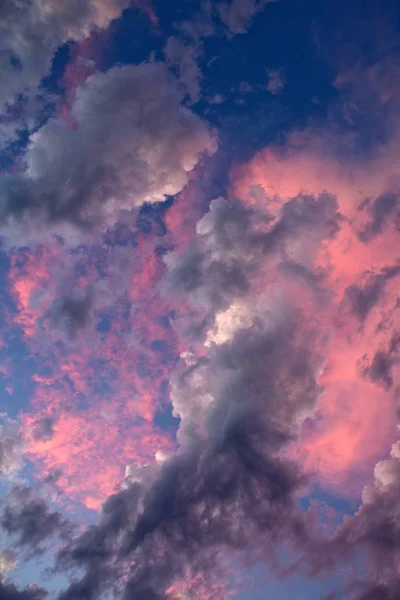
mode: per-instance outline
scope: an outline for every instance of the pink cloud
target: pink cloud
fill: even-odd
[[[135,463],[143,464],[154,461],[157,451],[170,449],[173,443],[170,432],[162,430],[152,422],[163,401],[163,388],[173,367],[177,350],[176,334],[160,318],[169,311],[156,288],[164,268],[162,258],[155,252],[153,240],[145,236],[140,238],[136,249],[123,250],[124,269],[121,273],[124,283],[121,287],[115,281],[119,278],[118,251],[112,249],[102,257],[96,249],[78,254],[78,258],[67,254],[59,247],[41,247],[35,252],[22,251],[11,254],[10,288],[17,310],[11,325],[21,328],[37,370],[33,375],[34,392],[22,418],[26,448],[25,455],[34,465],[37,476],[42,478],[52,473],[58,472],[57,484],[69,500],[82,502],[89,508],[98,509],[105,498],[113,492],[124,477],[126,466]],[[93,316],[90,324],[72,340],[46,320],[46,316],[65,285],[67,275],[68,285],[80,290],[91,286],[96,291],[93,310],[109,314],[109,327],[104,333],[96,330],[97,317]],[[46,418],[52,423],[51,435],[42,437],[35,436],[36,424]],[[100,263],[108,276],[99,273]]]
[[[325,390],[313,419],[307,420],[302,429],[299,443],[293,451],[310,471],[316,471],[325,484],[358,493],[377,460],[386,454],[396,436],[396,387],[400,382],[398,373],[393,366],[391,390],[385,389],[376,380],[366,377],[363,365],[371,365],[375,355],[388,347],[400,324],[396,311],[398,283],[396,266],[400,258],[397,252],[398,234],[395,214],[381,223],[374,220],[379,206],[374,204],[379,198],[383,208],[391,199],[385,200],[385,194],[399,194],[400,182],[397,165],[400,155],[397,131],[392,142],[378,150],[369,161],[341,160],[332,152],[327,152],[327,140],[323,135],[311,131],[290,136],[285,151],[269,147],[258,154],[247,164],[232,171],[231,193],[277,217],[288,199],[303,194],[317,195],[325,191],[337,197],[342,220],[340,231],[319,250],[316,266],[324,269],[331,298],[330,305],[325,307],[324,324],[331,337],[328,358],[320,378]],[[361,305],[357,314],[357,302]]]

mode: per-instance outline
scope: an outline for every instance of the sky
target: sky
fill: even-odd
[[[400,7],[391,0],[0,0],[0,600],[400,600],[400,252]]]

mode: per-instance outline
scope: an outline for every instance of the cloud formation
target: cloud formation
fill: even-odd
[[[254,18],[257,14],[264,10],[268,3],[275,0],[231,0],[219,2],[212,2],[209,0],[203,0],[200,5],[200,9],[192,19],[183,21],[179,23],[179,28],[183,34],[192,39],[196,40],[218,34],[222,34],[230,38],[235,35],[240,34],[245,34],[251,25]]]
[[[187,182],[187,176],[205,152],[213,153],[216,148],[215,138],[206,124],[180,104],[181,95],[171,80],[164,65],[147,63],[136,66],[115,67],[104,74],[100,73],[91,76],[78,91],[69,116],[75,127],[71,129],[62,118],[53,118],[36,133],[31,136],[31,142],[26,155],[27,170],[22,173],[3,177],[0,183],[2,233],[7,236],[14,230],[15,238],[9,242],[14,245],[22,227],[33,237],[39,226],[41,239],[49,225],[64,234],[67,226],[83,231],[97,226],[103,228],[113,226],[124,211],[129,212],[145,203],[159,202],[181,190]]]
[[[14,584],[6,584],[0,581],[0,597],[4,600],[44,600],[48,595],[46,591],[42,588],[34,584],[31,584],[21,590],[17,588]]]
[[[63,540],[68,540],[72,532],[71,524],[57,512],[50,509],[45,501],[37,496],[31,487],[14,487],[1,502],[0,526],[4,532],[13,538],[17,547],[32,552],[36,555],[44,551],[44,544],[56,536]]]
[[[119,17],[122,11],[130,5],[129,0],[85,0],[81,2],[46,0],[38,2],[22,2],[18,0],[5,0],[0,9],[0,54],[1,58],[0,69],[0,114],[6,105],[13,102],[17,94],[31,94],[36,91],[42,78],[48,73],[53,55],[62,44],[70,40],[78,41],[87,37],[93,29],[106,27],[112,19]]]
[[[168,280],[167,288],[189,296],[194,305],[206,310],[206,318],[196,335],[190,334],[193,351],[182,355],[182,361],[172,380],[171,396],[175,413],[181,420],[178,433],[179,451],[153,470],[143,482],[140,478],[105,503],[99,523],[88,530],[61,554],[61,564],[84,564],[86,572],[82,579],[73,583],[61,596],[64,600],[76,597],[95,598],[106,589],[117,589],[123,598],[167,598],[169,589],[187,573],[208,578],[222,566],[226,551],[234,556],[244,550],[256,560],[262,550],[273,557],[272,547],[288,542],[299,548],[308,540],[303,517],[296,507],[295,496],[305,483],[304,477],[291,460],[282,456],[281,451],[298,432],[302,420],[313,411],[321,392],[317,379],[324,342],[314,327],[305,325],[300,302],[282,301],[286,285],[298,291],[292,298],[314,297],[315,290],[288,276],[282,267],[289,259],[291,245],[295,242],[302,251],[298,256],[297,267],[311,268],[319,241],[335,235],[338,226],[335,201],[331,196],[323,195],[319,198],[301,196],[289,202],[281,219],[274,223],[236,202],[219,199],[213,202],[209,213],[197,224],[197,237],[183,254],[167,256]],[[251,317],[242,320],[224,337],[215,341],[207,334],[214,330],[217,316],[225,313],[237,302]],[[311,224],[315,231],[315,239],[308,237]],[[211,340],[205,351],[203,343],[207,337]]]
[[[16,569],[17,564],[18,560],[18,556],[17,552],[10,549],[0,551],[0,580],[4,578],[7,573]]]
[[[394,391],[398,381],[398,372],[387,365],[378,366],[379,359],[391,346],[391,340],[396,338],[398,319],[396,311],[399,270],[399,258],[394,250],[398,234],[397,220],[399,185],[394,157],[398,155],[398,119],[394,116],[392,134],[385,144],[378,146],[365,162],[354,159],[342,160],[342,135],[329,133],[331,145],[327,145],[328,131],[311,128],[290,135],[284,148],[268,148],[260,152],[245,166],[232,172],[232,191],[250,205],[259,207],[278,217],[291,197],[299,193],[317,194],[324,190],[335,195],[342,218],[338,235],[319,249],[318,266],[329,271],[327,286],[331,291],[333,303],[326,317],[332,337],[331,349],[320,381],[326,390],[319,407],[319,417],[313,422],[307,422],[299,451],[303,456],[306,466],[317,471],[326,484],[341,486],[346,482],[354,487],[354,493],[359,494],[374,464],[387,452],[396,438],[396,408],[398,400]],[[394,390],[388,395],[384,388]]]
[[[2,422],[0,425],[0,477],[2,481],[12,478],[21,468],[23,463],[22,458],[22,443],[18,423],[7,418],[4,418],[4,415],[0,415]]]
[[[210,174],[202,159],[216,152],[216,134],[201,115],[202,60],[211,35],[230,45],[234,36],[245,34],[267,1],[202,2],[192,21],[177,22],[165,37],[164,64],[151,61],[132,66],[115,66],[103,73],[95,72],[95,61],[80,72],[76,63],[91,31],[104,27],[127,6],[124,2],[84,2],[81,7],[45,1],[30,4],[8,2],[3,10],[11,54],[0,54],[10,69],[20,70],[0,99],[8,107],[17,90],[32,95],[58,44],[69,38],[79,42],[62,82],[66,90],[62,109],[30,136],[23,167],[0,178],[0,226],[8,267],[2,357],[8,353],[22,362],[31,399],[14,429],[8,421],[0,433],[0,475],[9,480],[26,464],[27,477],[46,491],[13,485],[1,502],[0,526],[13,548],[0,551],[1,576],[14,567],[17,556],[41,558],[51,551],[58,573],[70,578],[57,600],[97,600],[111,596],[125,600],[225,600],[237,572],[260,563],[273,575],[323,576],[338,569],[345,595],[358,600],[399,600],[399,549],[398,497],[400,476],[399,423],[399,258],[397,250],[400,225],[398,161],[400,132],[395,85],[387,74],[391,64],[357,66],[338,75],[333,85],[346,97],[323,127],[312,124],[257,152],[247,164],[232,167],[230,189],[223,188],[228,172]],[[344,519],[319,501],[333,490],[351,500],[362,498],[352,515]],[[47,593],[36,585],[22,589],[0,582],[0,598],[41,600]],[[283,71],[268,70],[270,91],[276,103],[285,101]],[[96,524],[77,530],[53,502],[65,510],[97,516]],[[370,143],[354,127],[373,104],[380,123],[368,131]],[[265,84],[246,84],[241,76],[230,89],[265,94]],[[48,46],[30,57],[19,48],[23,32],[30,53],[43,40]],[[154,24],[159,21],[147,4],[139,3]],[[226,170],[231,158],[223,158],[216,171]],[[11,25],[17,12],[22,22]]]

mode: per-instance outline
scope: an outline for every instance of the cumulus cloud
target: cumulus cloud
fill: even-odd
[[[247,559],[274,554],[273,548],[287,542],[297,549],[309,541],[303,515],[297,510],[296,495],[305,483],[305,478],[292,461],[281,454],[282,450],[297,433],[302,419],[313,410],[321,391],[317,381],[323,345],[315,328],[305,326],[300,304],[293,299],[282,303],[283,289],[294,282],[280,267],[291,257],[295,238],[298,264],[311,269],[318,240],[335,235],[337,228],[336,203],[331,196],[323,195],[319,198],[295,197],[276,223],[235,201],[229,202],[221,198],[212,203],[209,213],[198,223],[196,239],[181,256],[173,254],[167,258],[168,288],[187,295],[195,306],[201,305],[207,312],[206,322],[192,341],[202,352],[186,353],[172,379],[171,397],[175,413],[181,420],[178,435],[179,449],[176,454],[132,478],[127,477],[123,490],[106,501],[99,522],[65,548],[60,557],[60,566],[84,565],[86,573],[61,595],[63,600],[79,597],[87,599],[96,598],[107,589],[114,589],[124,598],[165,598],[171,585],[187,573],[204,573],[208,579],[220,568],[227,553],[233,556],[245,549]],[[225,321],[235,315],[238,305],[248,314],[230,327]],[[257,291],[257,284],[270,270],[274,275]],[[210,334],[218,326],[220,337]],[[304,284],[298,280],[299,294]],[[315,234],[308,236],[312,226]]]
[[[22,0],[5,0],[0,7],[0,114],[7,103],[12,103],[17,94],[29,94],[37,88],[42,78],[49,70],[52,58],[58,47],[69,40],[81,40],[88,36],[93,28],[105,28],[112,19],[116,19],[129,4],[130,0],[85,0],[81,1],[61,0],[43,0],[32,2],[26,2]]]
[[[351,584],[353,597],[357,600],[395,600],[399,593],[398,558],[400,547],[400,525],[397,499],[400,487],[400,447],[398,442],[393,445],[390,457],[377,463],[374,472],[374,481],[364,488],[362,505],[355,515],[348,517],[338,529],[322,553],[339,562],[350,558],[360,552],[364,552],[367,559],[367,575]]]
[[[15,570],[17,566],[18,560],[18,555],[16,551],[9,549],[0,551],[0,580],[6,576],[8,572]]]
[[[279,154],[268,150],[253,163],[252,184],[260,177],[265,189],[243,194],[244,203],[219,197],[196,226],[196,237],[185,250],[167,255],[164,290],[178,300],[176,310],[169,314],[186,350],[170,380],[173,414],[180,419],[177,451],[160,457],[157,463],[144,466],[123,454],[130,443],[117,426],[110,440],[129,463],[120,490],[104,502],[98,523],[73,539],[69,523],[29,489],[13,488],[1,513],[0,524],[20,548],[39,554],[55,537],[63,541],[57,567],[81,573],[60,596],[60,600],[95,600],[111,594],[126,600],[165,600],[178,581],[221,576],[225,560],[244,558],[247,565],[263,560],[275,566],[282,546],[297,559],[292,569],[306,565],[316,573],[365,553],[368,561],[368,578],[352,586],[350,593],[359,600],[398,600],[400,449],[394,444],[390,458],[376,464],[373,484],[364,488],[363,503],[356,515],[345,520],[330,538],[315,536],[310,515],[300,509],[298,498],[308,481],[296,459],[296,447],[305,419],[314,415],[319,401],[325,402],[328,431],[345,450],[338,458],[321,436],[313,451],[322,464],[331,455],[343,471],[347,451],[362,454],[357,410],[362,412],[361,424],[367,423],[368,445],[387,436],[387,421],[394,418],[391,401],[385,402],[385,391],[396,390],[399,340],[395,330],[398,265],[388,260],[398,233],[398,204],[393,165],[384,173],[388,154],[379,151],[369,178],[357,164],[352,170],[304,144],[308,149]],[[3,230],[13,244],[13,228],[60,234],[112,227],[122,215],[147,202],[156,202],[184,188],[188,174],[204,153],[215,150],[215,141],[206,124],[182,106],[183,95],[169,78],[165,65],[147,64],[94,75],[78,91],[68,123],[54,118],[31,138],[27,156],[28,172],[7,177],[0,183],[3,206]],[[102,403],[103,424],[96,430],[100,414],[92,409],[85,414],[65,412],[57,422],[45,415],[31,422],[33,439],[43,446],[56,435],[56,453],[68,436],[82,452],[77,471],[84,478],[93,465],[100,465],[108,494],[110,481],[98,448],[108,453],[104,432],[112,427],[111,407],[123,421],[133,392],[128,387],[116,407]],[[203,3],[203,17],[186,30],[195,39],[221,31],[228,36],[245,32],[265,1]],[[91,298],[72,293],[52,299],[46,317],[73,338],[78,328],[87,325]],[[81,373],[90,361],[75,356],[61,365],[66,391],[59,385],[56,402],[69,401],[73,384],[78,398],[90,388]],[[170,66],[178,66],[187,89],[198,78],[196,54],[185,59],[181,41],[165,49]],[[22,590],[0,584],[0,597],[31,600],[43,597],[43,591],[33,587]],[[159,263],[143,260],[144,282],[134,279],[135,286],[153,286]],[[152,398],[147,402],[149,377],[134,393],[147,399],[141,419],[152,419]],[[110,343],[106,362],[113,368],[126,354]],[[89,439],[94,460],[88,463],[81,437]],[[279,94],[283,83],[271,75],[271,93]],[[108,289],[94,305],[108,308]],[[89,377],[97,377],[98,355],[94,357]],[[42,400],[35,405],[49,409],[47,386]],[[331,418],[338,405],[349,414]],[[382,345],[370,344],[383,329]],[[200,91],[194,86],[190,92],[193,101]],[[371,337],[354,342],[365,330]],[[120,284],[131,300],[137,296]],[[383,305],[389,289],[390,308]],[[382,395],[367,395],[371,387]],[[65,452],[65,467],[73,459]],[[389,243],[382,243],[382,234],[388,234]],[[135,438],[127,453],[134,454]],[[333,347],[331,364],[326,352]],[[181,597],[191,596],[183,586]],[[364,203],[366,190],[372,199]],[[349,433],[342,426],[350,421]]]
[[[357,136],[341,134],[336,126],[321,129],[311,126],[304,131],[290,134],[285,148],[267,148],[254,157],[247,166],[232,172],[232,191],[247,203],[279,216],[289,200],[298,193],[317,194],[324,190],[335,195],[342,218],[339,234],[320,249],[319,264],[330,272],[328,287],[335,298],[327,317],[332,338],[329,355],[321,379],[325,386],[315,421],[305,429],[298,448],[305,465],[317,473],[326,486],[341,489],[348,485],[354,494],[359,494],[376,461],[384,455],[396,437],[396,398],[399,375],[396,350],[386,356],[393,337],[398,330],[398,297],[399,259],[397,251],[399,182],[396,168],[399,144],[398,118],[391,119],[391,133],[384,144],[377,144],[362,160],[357,153]],[[320,286],[318,269],[311,273],[316,284]],[[345,143],[350,144],[355,153],[346,151]],[[306,275],[311,284],[310,272]]]
[[[331,195],[323,194],[317,199],[311,196],[300,196],[287,202],[282,212],[281,218],[274,221],[273,217],[267,213],[259,213],[234,200],[229,202],[221,198],[211,203],[210,211],[197,225],[197,237],[189,246],[183,258],[178,254],[171,253],[166,259],[170,274],[168,282],[170,292],[188,294],[194,303],[209,310],[212,316],[217,312],[228,309],[233,294],[238,299],[250,291],[251,281],[261,273],[263,257],[268,254],[273,265],[279,261],[281,269],[288,263],[294,263],[305,268],[310,267],[313,253],[317,248],[322,236],[333,236],[337,230],[336,201]],[[248,229],[248,234],[243,236],[243,228]],[[310,235],[310,228],[314,228],[314,234]]]
[[[116,67],[104,74],[99,73],[91,76],[79,90],[71,109],[70,117],[75,126],[71,129],[62,118],[53,118],[36,133],[32,135],[26,156],[27,172],[5,176],[0,182],[0,218],[4,235],[12,237],[9,242],[17,244],[21,229],[29,232],[32,237],[39,228],[42,240],[48,226],[64,234],[74,229],[83,232],[96,226],[103,227],[114,225],[124,211],[130,211],[146,202],[158,202],[180,191],[186,183],[188,174],[198,162],[203,153],[216,151],[215,137],[203,121],[180,104],[181,94],[171,80],[164,64],[146,64],[136,66]]]

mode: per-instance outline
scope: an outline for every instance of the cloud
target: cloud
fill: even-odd
[[[253,19],[256,14],[262,11],[269,2],[275,0],[231,0],[231,2],[222,2],[218,3],[216,8],[222,22],[225,26],[229,35],[233,35],[246,33],[251,24]]]
[[[307,255],[317,247],[321,235],[334,236],[337,227],[335,198],[326,194],[317,199],[310,196],[301,196],[294,198],[285,205],[281,219],[274,222],[268,213],[262,214],[247,208],[237,201],[215,200],[211,203],[210,211],[197,225],[197,238],[190,244],[183,260],[179,254],[171,254],[165,258],[170,270],[169,290],[186,294],[197,304],[211,310],[211,315],[228,308],[232,294],[239,298],[249,292],[251,279],[255,271],[261,270],[260,259],[269,252],[275,261],[280,255],[282,262],[281,267],[291,260],[291,246],[297,238],[299,247],[296,259],[298,266],[305,260],[304,268],[308,268]],[[308,235],[308,240],[305,239],[305,231],[314,225],[316,229],[315,238]],[[243,228],[249,228],[249,235],[243,236]],[[214,252],[219,259],[214,259]]]
[[[96,226],[103,228],[114,225],[124,211],[129,212],[145,203],[159,202],[179,192],[187,182],[188,174],[198,162],[203,153],[216,151],[215,137],[203,121],[180,104],[181,96],[164,65],[146,63],[136,66],[115,67],[106,73],[93,75],[79,89],[71,109],[70,118],[76,125],[71,130],[62,118],[53,118],[31,137],[26,157],[27,169],[24,173],[5,176],[0,183],[1,219],[3,235],[12,237],[8,243],[17,244],[21,228],[34,237],[38,230],[42,241],[48,227],[61,233],[71,232],[71,228],[83,232]]]
[[[17,474],[21,469],[23,465],[22,454],[22,441],[20,436],[19,427],[17,423],[1,415],[3,423],[0,426],[0,478],[3,480],[11,478]]]
[[[400,266],[383,268],[379,274],[369,272],[363,273],[362,280],[349,286],[345,290],[344,304],[348,303],[356,316],[363,322],[368,316],[370,312],[379,302],[385,290],[386,284],[399,275],[400,271]]]
[[[201,9],[197,14],[193,20],[180,23],[180,28],[185,34],[195,38],[202,37],[206,37],[217,34],[222,23],[224,34],[229,37],[239,34],[245,34],[250,26],[254,18],[258,13],[262,12],[268,3],[275,0],[232,0],[221,2],[212,2],[205,0],[201,4]]]
[[[46,591],[42,588],[34,584],[30,584],[22,590],[18,589],[15,585],[11,584],[5,584],[0,581],[0,597],[4,600],[44,600],[48,595]]]
[[[82,330],[89,323],[93,304],[93,299],[91,293],[85,294],[80,293],[79,295],[70,295],[56,299],[52,304],[49,310],[44,317],[45,320],[49,320],[52,326],[64,330],[69,338],[74,338],[78,331]]]
[[[60,244],[44,247],[11,251],[13,264],[9,280],[18,311],[9,326],[20,330],[29,347],[33,360],[31,406],[23,413],[21,433],[24,443],[24,456],[32,462],[34,477],[41,481],[58,472],[57,488],[60,492],[58,502],[76,508],[75,503],[82,502],[90,509],[99,510],[106,497],[112,493],[123,478],[126,465],[135,462],[141,464],[154,462],[156,453],[174,446],[173,429],[157,421],[159,414],[163,420],[167,399],[167,381],[179,355],[176,336],[167,319],[169,307],[156,290],[164,268],[162,258],[152,236],[138,234],[129,227],[119,226],[90,247],[82,246],[71,250]],[[91,315],[84,328],[71,339],[67,318],[58,312],[64,298],[84,299],[89,294],[92,298]],[[51,311],[53,318],[43,317]]]
[[[175,37],[170,37],[167,41],[164,51],[166,59],[166,64],[171,68],[177,72],[179,82],[187,94],[189,99],[189,104],[195,104],[200,100],[201,94],[201,88],[202,74],[198,62],[202,53],[202,47],[198,44],[186,44],[181,38]]]
[[[221,35],[231,38],[236,35],[246,33],[256,15],[263,10],[268,3],[275,0],[230,0],[226,2],[212,2],[208,0],[203,0],[200,4],[200,8],[192,18],[182,21],[176,25],[182,37],[173,36],[168,38],[164,51],[167,65],[177,73],[178,79],[188,98],[188,103],[195,104],[201,99],[201,88],[203,76],[200,65],[204,53],[203,42],[204,38]],[[220,104],[225,100],[222,94],[216,94],[209,99],[210,104]],[[279,70],[273,73],[280,74]]]
[[[170,458],[146,472],[151,473],[147,479],[139,478],[105,502],[98,525],[90,528],[61,553],[60,565],[84,565],[86,573],[60,596],[64,600],[79,596],[88,600],[115,585],[123,598],[165,598],[170,587],[188,573],[213,577],[213,572],[221,573],[225,557],[246,551],[246,560],[273,557],[275,549],[286,543],[297,549],[309,540],[302,514],[297,510],[296,495],[305,483],[304,475],[281,452],[298,433],[301,422],[315,407],[321,392],[317,380],[324,344],[315,328],[305,323],[301,299],[315,297],[315,288],[305,289],[303,282],[285,274],[281,267],[289,257],[295,239],[298,263],[312,269],[318,243],[337,232],[336,203],[331,196],[321,194],[321,198],[295,197],[276,223],[235,201],[217,200],[212,203],[209,212],[198,224],[196,240],[181,254],[172,254],[167,259],[168,274],[166,288],[188,296],[194,306],[202,306],[207,312],[206,324],[197,336],[191,338],[192,353],[183,354],[180,365],[172,377],[171,397],[175,414],[180,418],[178,451]],[[219,315],[237,304],[246,306],[250,316],[229,329],[220,319],[225,335],[216,339],[209,335]],[[288,287],[294,286],[290,295],[284,294]]]
[[[399,200],[398,195],[389,192],[382,195],[375,199],[371,207],[368,204],[368,211],[371,216],[371,220],[366,224],[364,229],[358,234],[361,240],[366,243],[370,242],[374,238],[384,229],[390,219],[397,218],[398,221],[400,217],[400,213],[398,209]]]
[[[18,561],[18,556],[17,552],[13,550],[8,549],[0,551],[0,581],[6,576],[8,572],[16,569]]]
[[[286,80],[282,69],[274,69],[268,68],[267,71],[268,79],[268,83],[266,88],[271,94],[276,95],[282,94],[281,93],[286,84]]]
[[[366,486],[363,491],[363,502],[359,509],[353,516],[349,517],[339,526],[325,550],[338,561],[344,561],[363,552],[366,557],[367,574],[360,580],[356,580],[352,585],[353,597],[357,600],[393,600],[398,597],[399,590],[398,569],[398,555],[400,547],[400,526],[397,500],[400,483],[400,448],[398,442],[393,445],[389,458],[377,463],[374,470],[374,481]]]
[[[52,438],[54,433],[54,420],[50,417],[44,417],[32,423],[32,432],[33,438],[37,441],[48,440]]]
[[[15,539],[16,545],[35,554],[43,552],[46,545],[50,540],[57,537],[65,542],[71,536],[72,530],[71,524],[60,513],[50,510],[46,502],[35,494],[31,487],[14,487],[1,501],[0,525],[4,532]]]
[[[392,371],[399,360],[398,352],[400,344],[400,338],[398,333],[395,333],[390,341],[388,348],[381,349],[376,352],[370,364],[364,367],[364,374],[379,385],[383,386],[387,391],[391,389],[393,385],[394,379]]]
[[[331,345],[320,381],[326,387],[315,418],[305,424],[298,451],[306,467],[318,473],[324,485],[358,495],[366,481],[373,466],[388,450],[396,435],[396,387],[399,383],[397,363],[392,364],[390,394],[370,376],[365,377],[365,369],[372,365],[376,354],[390,347],[390,342],[398,327],[397,294],[399,271],[399,257],[395,250],[398,238],[397,203],[399,184],[396,168],[398,158],[399,120],[393,116],[391,136],[361,159],[354,152],[350,157],[344,148],[345,141],[356,148],[357,142],[333,128],[318,129],[312,126],[303,131],[290,134],[284,147],[267,148],[260,152],[245,166],[233,170],[231,191],[248,204],[278,219],[290,199],[300,193],[317,195],[324,191],[335,196],[341,216],[340,229],[336,236],[321,245],[317,262],[319,267],[330,274],[323,285],[334,300],[323,317],[331,336]],[[372,372],[377,373],[377,361]]]
[[[25,226],[25,240],[64,236],[73,244],[88,232],[109,230],[95,245],[69,249],[59,239],[43,251],[12,251],[10,282],[20,314],[14,319],[39,364],[30,414],[24,416],[28,455],[48,481],[55,470],[59,488],[94,509],[102,507],[98,522],[73,539],[69,523],[29,489],[13,488],[0,518],[3,528],[23,550],[39,553],[55,540],[63,542],[56,563],[61,572],[71,569],[73,580],[59,600],[94,600],[111,594],[124,600],[164,600],[174,594],[199,597],[205,580],[220,599],[224,591],[212,585],[225,576],[228,561],[247,566],[263,561],[280,574],[294,571],[319,573],[366,556],[369,574],[350,586],[350,594],[359,600],[397,600],[399,541],[398,505],[400,450],[395,444],[390,458],[375,465],[375,481],[364,489],[362,507],[329,537],[299,501],[311,479],[307,471],[348,493],[348,483],[383,456],[396,430],[396,404],[398,400],[398,258],[392,250],[398,246],[398,128],[386,146],[378,146],[365,163],[336,157],[335,151],[346,144],[313,129],[290,137],[285,150],[267,149],[257,155],[233,181],[232,199],[217,198],[195,228],[195,237],[184,250],[182,239],[167,257],[152,237],[120,233],[135,208],[182,190],[203,153],[215,150],[215,138],[205,123],[182,106],[183,95],[162,65],[152,63],[93,75],[77,92],[68,122],[54,118],[31,138],[27,154],[28,170],[1,181],[6,235],[11,245]],[[196,34],[207,36],[208,27],[229,36],[246,31],[263,2],[203,3],[205,17]],[[169,383],[173,414],[179,419],[177,446],[154,425],[163,387]],[[195,211],[185,210],[185,190],[167,222],[190,236]],[[198,77],[195,54],[185,66],[181,43],[169,50],[171,63],[182,67],[181,75],[190,85]],[[21,591],[0,584],[0,597],[35,598],[43,593],[36,588]],[[56,268],[70,274],[70,289],[53,280]],[[165,270],[163,297],[159,296],[158,282]],[[117,250],[109,250],[121,234],[123,242]],[[282,565],[282,552],[295,562]]]
[[[122,11],[129,6],[129,0],[85,0],[81,2],[66,0],[46,0],[42,2],[22,2],[18,0],[4,0],[0,10],[0,74],[0,113],[7,104],[13,102],[17,94],[30,94],[36,91],[43,76],[48,73],[52,58],[59,46],[71,39],[78,41],[87,37],[93,29],[107,27],[111,20],[119,17]]]

